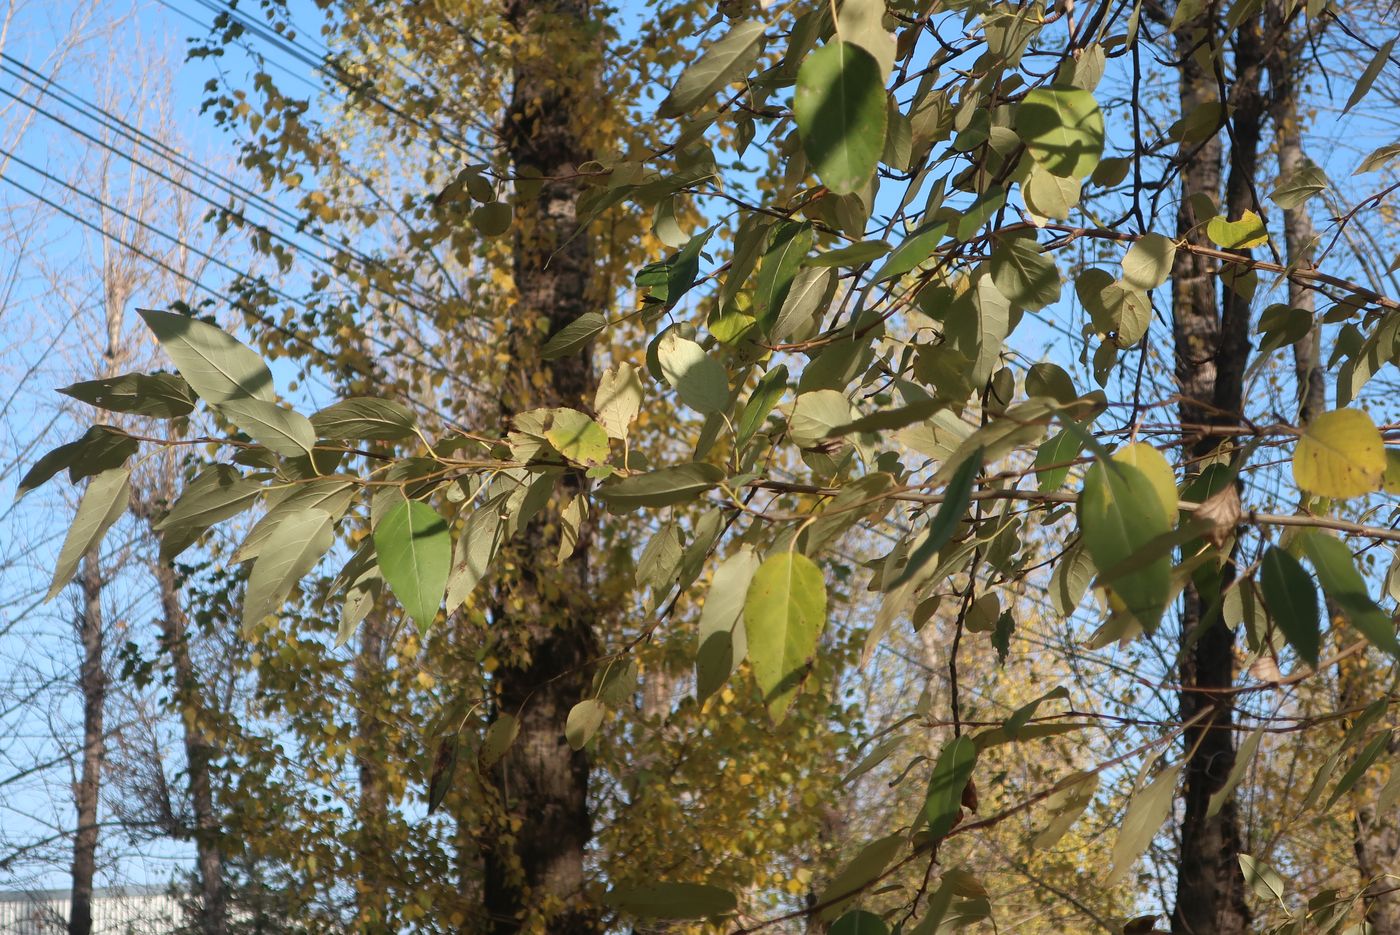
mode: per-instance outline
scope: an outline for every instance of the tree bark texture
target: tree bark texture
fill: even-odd
[[[550,501],[503,553],[504,567],[493,600],[493,626],[499,636],[502,664],[495,674],[496,711],[518,717],[519,734],[494,776],[504,823],[486,849],[484,891],[491,930],[499,935],[518,932],[591,933],[598,929],[597,914],[582,901],[586,850],[591,834],[586,753],[571,750],[563,734],[568,712],[586,694],[597,649],[597,604],[590,578],[591,527],[585,521],[572,556],[556,567],[561,508],[583,490],[583,477],[568,472],[559,478]],[[508,0],[507,19],[532,49],[520,53],[503,133],[516,178],[539,179],[516,204],[513,276],[518,295],[506,346],[510,359],[502,399],[503,417],[546,405],[588,408],[594,373],[589,349],[546,363],[538,358],[542,340],[592,307],[593,258],[588,238],[579,230],[577,182],[570,177],[590,156],[583,137],[584,109],[597,81],[588,5],[580,0]]]
[[[78,579],[81,602],[77,624],[81,653],[79,685],[83,709],[83,737],[79,777],[74,792],[77,821],[71,870],[70,910],[68,928],[70,935],[89,935],[92,931],[92,903],[99,837],[98,814],[102,771],[105,757],[104,716],[107,676],[104,663],[104,631],[101,601],[103,585],[98,555],[91,552],[84,557]]]

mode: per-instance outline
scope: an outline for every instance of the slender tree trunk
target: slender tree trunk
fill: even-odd
[[[77,815],[77,825],[71,869],[72,884],[68,932],[72,935],[89,935],[92,931],[92,898],[99,836],[98,813],[102,768],[105,757],[104,710],[107,679],[104,663],[104,632],[101,602],[103,584],[98,556],[90,552],[84,559],[79,577],[81,604],[78,629],[82,652],[79,676],[79,686],[83,701],[83,740],[80,777],[74,792]]]
[[[1183,594],[1180,707],[1183,719],[1195,718],[1209,705],[1203,720],[1188,731],[1180,857],[1172,931],[1178,935],[1241,935],[1248,930],[1250,918],[1237,858],[1241,848],[1237,806],[1232,797],[1213,818],[1207,816],[1209,798],[1223,785],[1235,761],[1231,706],[1212,690],[1231,687],[1234,680],[1234,636],[1220,615],[1221,597],[1233,571],[1227,561],[1205,594],[1192,585]],[[1175,263],[1172,290],[1180,420],[1187,424],[1235,423],[1239,418],[1244,371],[1248,353],[1249,303],[1227,291],[1222,311],[1215,292],[1216,272],[1205,258],[1179,250]],[[1238,32],[1231,168],[1224,209],[1239,214],[1237,203],[1249,194],[1257,153],[1261,99],[1257,91],[1260,38],[1256,19]],[[1182,57],[1180,89],[1181,113],[1190,114],[1219,101],[1219,78],[1202,63],[1201,42],[1217,53],[1212,10],[1207,10],[1193,27],[1178,31],[1178,50]],[[1178,215],[1179,236],[1202,243],[1204,218],[1195,216],[1190,200],[1196,194],[1219,197],[1222,150],[1219,134],[1204,145],[1182,147],[1182,200]],[[1215,449],[1217,442],[1208,436],[1187,445],[1184,454],[1196,464]]]
[[[201,684],[189,651],[187,618],[180,604],[178,586],[174,572],[168,564],[157,562],[155,571],[162,611],[160,623],[163,644],[170,657],[175,677],[175,701],[183,723],[183,739],[187,764],[188,790],[194,815],[193,839],[195,844],[201,897],[200,930],[205,935],[223,935],[228,931],[226,896],[223,875],[223,859],[220,843],[220,825],[213,801],[213,762],[217,752],[201,725],[203,708]]]
[[[589,767],[585,753],[571,750],[563,736],[567,715],[588,689],[591,663],[597,656],[596,603],[588,573],[592,529],[586,522],[572,556],[555,568],[560,506],[583,489],[582,478],[571,472],[561,478],[550,505],[526,528],[506,557],[514,571],[502,576],[494,602],[495,629],[500,635],[503,664],[495,674],[497,710],[519,718],[519,734],[495,777],[506,824],[485,849],[484,903],[496,935],[518,932],[530,921],[560,935],[597,931],[597,915],[582,902],[585,854],[592,831],[587,797]],[[504,416],[541,406],[586,407],[593,380],[590,351],[543,363],[537,355],[542,338],[590,309],[592,261],[589,239],[578,230],[576,168],[590,157],[581,136],[584,120],[580,110],[596,82],[588,8],[584,0],[508,0],[507,21],[542,51],[524,51],[516,66],[512,100],[503,130],[516,177],[541,179],[537,193],[517,201],[513,272],[518,296],[507,347],[511,358],[502,400]]]
[[[388,802],[384,768],[388,753],[385,747],[384,725],[375,708],[369,702],[356,706],[356,762],[359,790],[356,837],[358,874],[356,899],[358,924],[373,931],[386,924],[387,910],[382,870],[384,861],[391,858],[385,851],[384,833]],[[360,628],[360,647],[356,659],[354,678],[356,696],[362,699],[382,698],[384,669],[387,644],[387,621],[377,608],[368,614]]]

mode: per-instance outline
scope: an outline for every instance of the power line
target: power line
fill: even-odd
[[[108,240],[151,262],[178,279],[218,300],[231,300],[243,312],[264,325],[306,348],[311,354],[332,367],[345,366],[374,383],[381,382],[376,375],[356,365],[337,361],[332,353],[321,348],[304,335],[277,322],[266,315],[241,304],[237,293],[223,294],[169,264],[162,259],[14,179],[10,173],[0,174],[0,180],[23,192]],[[147,227],[152,226],[107,204],[101,199],[70,185],[42,170],[38,170],[41,175],[100,204],[107,210]],[[445,425],[458,425],[455,420],[440,410],[405,394],[405,400],[420,410],[442,419]],[[451,379],[456,376],[444,368],[436,368],[371,336],[371,341],[405,356],[422,366],[443,370]],[[208,255],[168,233],[156,231],[163,237],[203,257]],[[297,300],[269,285],[268,290],[295,304]],[[3,154],[28,167],[28,163],[0,150]],[[240,279],[253,280],[251,275],[239,272]],[[210,258],[222,266],[228,265]]]
[[[74,103],[56,95],[49,88],[6,67],[4,63],[16,61],[0,50],[0,73],[10,74],[36,90],[73,109],[135,145],[171,163],[187,173],[235,198],[253,199],[266,214],[293,228],[296,233],[329,249],[345,253],[367,268],[387,268],[387,263],[356,250],[347,243],[304,230],[300,219],[287,209],[236,182],[221,179],[208,173],[187,157],[102,107],[68,91],[51,78],[44,81],[78,102]],[[217,210],[232,214],[314,262],[323,264],[339,274],[349,273],[348,269],[336,265],[332,260],[307,253],[303,246],[215,200],[155,167],[89,133],[50,111],[0,86],[0,93],[16,101],[55,123],[172,184]],[[372,289],[425,315],[432,313],[371,281],[366,284]],[[411,282],[410,291],[430,302],[436,298]],[[29,72],[44,77],[32,68],[18,63]],[[141,138],[152,141],[143,144]]]

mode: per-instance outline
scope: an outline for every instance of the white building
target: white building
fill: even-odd
[[[166,888],[158,886],[130,886],[128,887],[95,889],[92,902],[93,918],[93,935],[167,935],[177,929],[183,914],[179,899]],[[67,890],[36,890],[32,891],[0,891],[0,935],[66,935],[70,896]]]

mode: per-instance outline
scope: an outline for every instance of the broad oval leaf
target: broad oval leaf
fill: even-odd
[[[1103,117],[1093,95],[1088,91],[1067,86],[1031,89],[1016,110],[1015,128],[1033,159],[1053,176],[1082,180],[1092,174],[1102,155],[1105,138]]]
[[[207,403],[218,404],[241,399],[258,399],[270,402],[276,400],[272,373],[259,355],[224,331],[204,322],[180,314],[142,309],[139,313],[188,384]]]
[[[1386,472],[1387,464],[1383,438],[1368,414],[1358,409],[1341,409],[1319,414],[1308,423],[1295,448],[1292,465],[1294,479],[1299,488],[1320,496],[1343,499],[1364,495],[1380,489]]]
[[[317,433],[308,419],[291,409],[260,399],[240,399],[219,404],[218,410],[257,442],[272,451],[285,457],[313,456]]]
[[[737,24],[726,35],[709,46],[701,56],[685,70],[668,96],[657,109],[660,117],[677,117],[696,108],[726,84],[744,77],[757,60],[766,24],[759,21],[745,21]]]
[[[99,545],[103,536],[127,508],[130,492],[130,469],[125,466],[111,469],[97,475],[90,481],[80,501],[76,515],[65,537],[45,600],[50,600],[60,592],[72,578],[83,556]]]
[[[773,721],[780,723],[790,705],[815,653],[826,616],[827,599],[824,578],[819,568],[807,556],[794,552],[780,552],[766,559],[753,576],[745,596],[744,622],[752,668]]]
[[[310,508],[283,518],[265,544],[251,572],[244,598],[242,613],[242,626],[246,634],[267,616],[276,612],[286,600],[294,585],[313,569],[322,556],[330,549],[333,539],[333,519],[323,510]]]
[[[726,476],[724,468],[704,462],[692,462],[631,476],[599,488],[595,495],[614,511],[628,511],[645,507],[666,506],[693,500],[722,482]]]
[[[1308,558],[1315,570],[1326,596],[1341,609],[1351,624],[1374,645],[1393,656],[1400,657],[1400,644],[1397,640],[1394,621],[1369,596],[1365,581],[1355,565],[1350,551],[1344,543],[1330,535],[1316,530],[1306,530],[1298,536]]]
[[[682,402],[699,412],[709,414],[724,411],[729,403],[729,391],[727,371],[719,361],[709,356],[697,342],[682,337],[673,330],[663,336],[657,346],[657,354],[663,379],[675,389]]]
[[[482,770],[492,769],[507,753],[518,735],[520,727],[518,718],[506,712],[500,712],[488,727],[479,752],[479,765]]]
[[[1179,765],[1164,770],[1147,786],[1134,795],[1128,806],[1112,851],[1112,866],[1105,882],[1106,886],[1114,885],[1125,875],[1147,848],[1170,813],[1174,799],[1175,788],[1180,769]]]
[[[960,818],[964,791],[973,774],[978,756],[977,744],[969,737],[965,735],[954,739],[944,746],[932,772],[925,802],[924,813],[929,825],[929,832],[936,839],[941,839],[955,826]]]
[[[187,381],[177,374],[158,373],[154,374],[128,374],[110,378],[81,382],[59,389],[60,393],[102,409],[164,419],[175,418],[189,414],[194,408],[196,397]]]
[[[430,505],[416,500],[405,500],[389,511],[373,530],[373,539],[383,577],[407,612],[424,632],[431,626],[443,601],[451,563],[452,543],[446,522]]]
[[[1127,560],[1154,540],[1169,533],[1172,527],[1172,521],[1163,510],[1160,495],[1148,476],[1131,465],[1114,461],[1098,461],[1087,472],[1079,506],[1079,517],[1086,549],[1101,573]],[[1156,629],[1171,597],[1171,569],[1169,555],[1163,555],[1104,582],[1119,596],[1128,610],[1148,633]]]
[[[737,907],[736,897],[727,890],[706,884],[662,882],[635,886],[616,887],[604,895],[603,902],[613,908],[640,918],[671,919],[701,919],[732,913]]]
[[[1144,442],[1136,442],[1124,446],[1114,451],[1112,456],[1114,461],[1135,467],[1147,477],[1167,517],[1173,517],[1177,514],[1179,495],[1174,472],[1169,463],[1159,450]]]
[[[548,339],[541,348],[540,355],[541,359],[550,360],[566,356],[581,349],[607,325],[606,319],[601,313],[590,311],[565,325]]]
[[[871,912],[857,909],[846,913],[839,918],[829,929],[829,935],[886,935],[890,931],[881,917]]]
[[[760,564],[759,556],[752,547],[744,546],[723,561],[716,569],[702,608],[699,624],[698,645],[695,662],[697,681],[696,689],[697,699],[703,702],[735,672],[748,653],[743,613],[748,588]]]
[[[1315,668],[1319,663],[1320,641],[1320,622],[1316,589],[1310,576],[1298,561],[1289,553],[1277,547],[1270,547],[1262,558],[1260,579],[1265,603],[1275,623],[1284,637],[1304,661]]]
[[[880,63],[865,49],[853,43],[834,41],[807,57],[799,70],[793,105],[794,114],[805,150],[823,184],[836,195],[858,192],[871,179],[883,151],[888,113]]]
[[[739,422],[735,445],[742,447],[752,439],[787,390],[788,371],[785,365],[780,364],[764,374],[745,403]]]
[[[415,429],[415,420],[411,411],[400,403],[391,400],[369,397],[352,397],[321,410],[309,419],[318,437],[333,440],[397,440],[413,436]]]
[[[600,727],[607,711],[606,705],[594,697],[579,702],[572,707],[566,719],[565,736],[571,748],[575,750],[581,750],[592,738]]]

